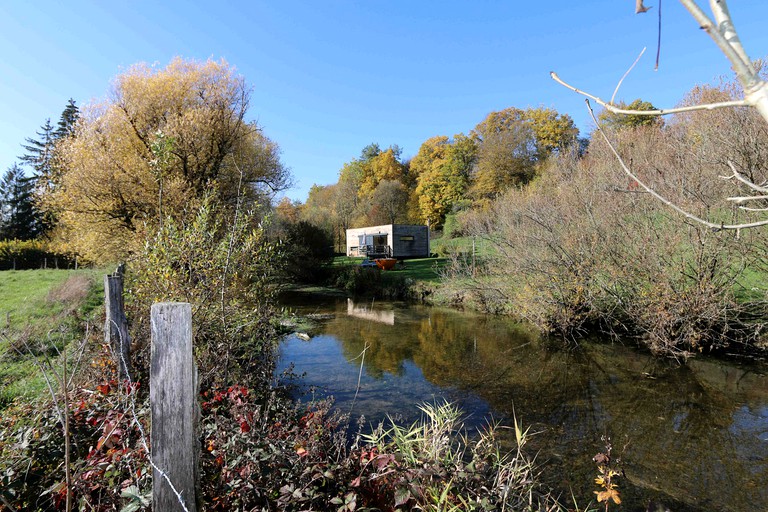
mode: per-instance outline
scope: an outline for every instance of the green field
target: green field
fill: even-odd
[[[387,275],[398,276],[424,282],[437,282],[440,278],[440,270],[447,262],[446,258],[441,257],[437,258],[408,259],[398,263],[393,270],[383,272],[385,281]],[[333,265],[359,265],[365,258],[355,258],[344,256],[334,258]]]
[[[75,317],[82,318],[90,313],[102,302],[103,286],[95,270],[25,270],[0,272],[0,351],[0,408],[18,396],[35,396],[45,389],[45,384],[33,357],[29,354],[30,350],[38,355],[38,359],[56,355],[56,351],[64,348],[74,339],[78,339],[82,333],[82,326],[75,321]]]

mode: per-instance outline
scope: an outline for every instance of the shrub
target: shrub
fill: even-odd
[[[305,221],[287,225],[285,238],[282,248],[285,258],[285,268],[289,279],[304,283],[318,283],[327,277],[327,268],[332,261],[334,254],[332,235],[323,229]]]
[[[343,290],[355,295],[362,295],[366,294],[375,295],[381,292],[382,286],[382,273],[380,269],[372,267],[363,267],[359,265],[348,265],[335,268],[335,274],[333,283],[335,287]]]
[[[276,290],[279,255],[277,246],[266,241],[260,228],[253,228],[256,219],[248,213],[233,214],[233,221],[226,217],[226,210],[208,199],[191,222],[179,224],[171,220],[166,221],[158,233],[147,241],[143,251],[132,259],[128,266],[128,306],[133,324],[133,339],[139,342],[138,360],[134,366],[146,372],[149,335],[148,314],[152,303],[164,301],[190,302],[193,308],[195,349],[203,388],[239,380],[255,385],[268,382],[271,377],[270,359],[276,334],[273,323],[274,307],[271,299]]]
[[[0,242],[0,270],[24,270],[46,268],[68,268],[74,266],[74,259],[69,255],[65,255],[51,250],[46,242],[38,240],[6,240]]]
[[[537,481],[537,475],[533,463],[523,452],[528,433],[515,421],[516,448],[510,455],[501,450],[497,436],[497,426],[491,424],[475,438],[470,437],[463,431],[460,410],[449,403],[421,405],[424,418],[409,427],[402,427],[391,421],[389,428],[381,425],[369,435],[363,436],[364,444],[358,449],[360,474],[351,484],[357,505],[386,510],[392,509],[437,511],[456,510],[466,511],[515,510],[560,510],[560,506]]]
[[[78,510],[119,510],[133,502],[148,503],[148,496],[151,491],[151,470],[145,449],[148,414],[148,404],[142,397],[138,384],[119,383],[113,380],[103,382],[92,389],[78,388],[71,395],[69,430],[73,453],[71,467],[73,487],[72,500]],[[43,402],[39,404],[18,404],[4,411],[0,424],[0,488],[1,502],[11,506],[10,510],[63,510],[67,492],[64,471],[64,440],[59,418],[53,404]]]

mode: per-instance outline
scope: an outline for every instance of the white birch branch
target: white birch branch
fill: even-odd
[[[767,123],[768,121],[768,84],[763,80],[759,76],[742,46],[737,34],[728,9],[726,0],[710,0],[710,5],[717,21],[717,25],[706,15],[694,0],[679,0],[699,24],[702,29],[706,31],[731,63],[745,92],[745,102],[749,105],[755,107]]]
[[[729,201],[731,201],[737,204],[745,203],[746,202],[756,200],[763,200],[768,199],[768,194],[763,196],[738,196],[725,198]]]
[[[600,125],[588,100],[586,100],[587,106],[591,117],[595,123],[598,131],[620,164],[623,171],[643,189],[655,198],[675,211],[687,218],[701,224],[716,230],[737,230],[768,225],[768,219],[751,223],[731,224],[717,224],[697,216],[683,209],[664,197],[647,185],[628,167]]]
[[[620,108],[613,104],[605,101],[598,97],[584,91],[566,82],[558,76],[553,70],[550,74],[551,78],[565,87],[594,101],[611,112],[618,114],[627,115],[661,116],[685,112],[708,110],[744,106],[750,105],[746,100],[734,100],[730,101],[664,109],[646,110],[633,110]]]
[[[725,180],[729,180],[734,178],[746,185],[753,190],[760,193],[768,193],[768,187],[758,185],[747,179],[740,173],[738,172],[733,163],[729,161],[728,164],[731,169],[733,173],[731,176],[720,176],[720,178]]]

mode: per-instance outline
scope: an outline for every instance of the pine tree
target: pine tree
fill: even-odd
[[[54,135],[56,139],[67,137],[73,135],[76,123],[80,112],[74,100],[71,97],[62,113],[55,132]]]
[[[31,167],[32,175],[29,185],[33,195],[33,203],[43,195],[50,193],[55,189],[61,170],[59,166],[60,162],[56,155],[56,143],[65,138],[73,136],[76,123],[79,116],[79,109],[74,100],[70,98],[55,129],[49,118],[37,133],[37,138],[25,138],[26,144],[21,144],[26,153],[20,157],[21,161]],[[56,220],[52,213],[42,214],[33,208],[34,215],[39,215],[35,223],[39,234],[47,233],[55,226]]]
[[[52,176],[53,171],[54,145],[57,137],[50,120],[48,118],[40,131],[36,132],[37,138],[25,138],[26,144],[21,144],[27,153],[19,157],[22,162],[30,166],[33,170],[35,179]]]
[[[33,191],[34,187],[32,179],[25,176],[23,169],[15,164],[6,171],[0,183],[0,239],[14,239],[25,240],[35,238],[39,232],[39,226],[35,209],[33,203]]]

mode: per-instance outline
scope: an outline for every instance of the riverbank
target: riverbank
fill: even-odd
[[[293,402],[281,382],[273,383],[273,357],[262,351],[249,369],[267,373],[267,380],[256,376],[247,381],[206,381],[200,394],[201,410],[200,501],[213,510],[246,510],[257,509],[350,511],[364,508],[443,511],[448,506],[471,510],[505,509],[564,510],[538,480],[531,456],[524,449],[527,433],[516,423],[520,434],[512,457],[500,446],[493,430],[489,429],[479,443],[468,445],[461,431],[458,409],[446,404],[423,404],[424,419],[408,427],[388,422],[373,431],[361,423],[355,442],[348,443],[349,417],[333,412],[330,401]],[[148,375],[136,371],[133,381],[118,381],[109,352],[98,340],[101,334],[96,326],[76,358],[57,357],[67,352],[66,345],[45,356],[44,369],[50,379],[63,375],[60,388],[30,396],[18,396],[0,414],[0,474],[4,478],[0,493],[0,510],[65,510],[68,495],[79,507],[146,511],[151,508],[152,476],[146,434],[150,429]],[[97,298],[93,281],[86,288],[78,281],[60,279],[40,287],[39,297],[55,300],[72,296]],[[9,293],[3,305],[16,314],[32,290],[32,286],[20,287],[15,301]],[[35,308],[37,324],[53,326],[57,308]],[[145,356],[145,340],[134,338],[132,361]],[[232,342],[246,343],[248,339],[232,338]],[[74,363],[82,370],[71,373]],[[31,273],[24,277],[41,277]]]
[[[683,281],[669,289],[670,283],[647,283],[625,290],[613,282],[614,292],[600,283],[605,276],[596,276],[590,283],[591,288],[565,285],[559,294],[546,300],[525,280],[526,276],[507,273],[504,278],[488,272],[485,252],[479,250],[476,258],[466,251],[459,250],[449,257],[407,260],[390,272],[360,266],[361,259],[339,258],[334,263],[329,285],[352,296],[400,300],[511,317],[532,324],[543,334],[573,342],[593,334],[604,334],[650,351],[655,355],[683,360],[702,354],[763,360],[768,357],[768,312],[759,273],[744,271],[745,278],[714,286],[691,286]]]
[[[531,326],[516,323],[507,317],[379,299],[349,300],[343,296],[296,294],[283,303],[299,315],[321,315],[308,341],[289,335],[282,346],[280,368],[291,366],[295,372],[304,375],[305,398],[334,396],[336,409],[361,416],[374,423],[396,414],[404,425],[419,419],[418,404],[425,400],[448,400],[462,407],[468,428],[482,428],[489,417],[510,427],[515,417],[534,432],[528,445],[537,455],[543,481],[584,505],[594,496],[597,469],[592,457],[605,450],[604,436],[611,439],[614,457],[621,458],[626,477],[619,486],[625,510],[644,510],[651,500],[679,511],[763,509],[768,500],[760,485],[767,472],[764,433],[768,421],[767,366],[705,357],[696,358],[683,365],[607,339],[585,339],[576,347],[567,347],[538,336]],[[712,486],[711,482],[740,481],[738,486]],[[515,442],[511,430],[503,430],[511,445]]]

